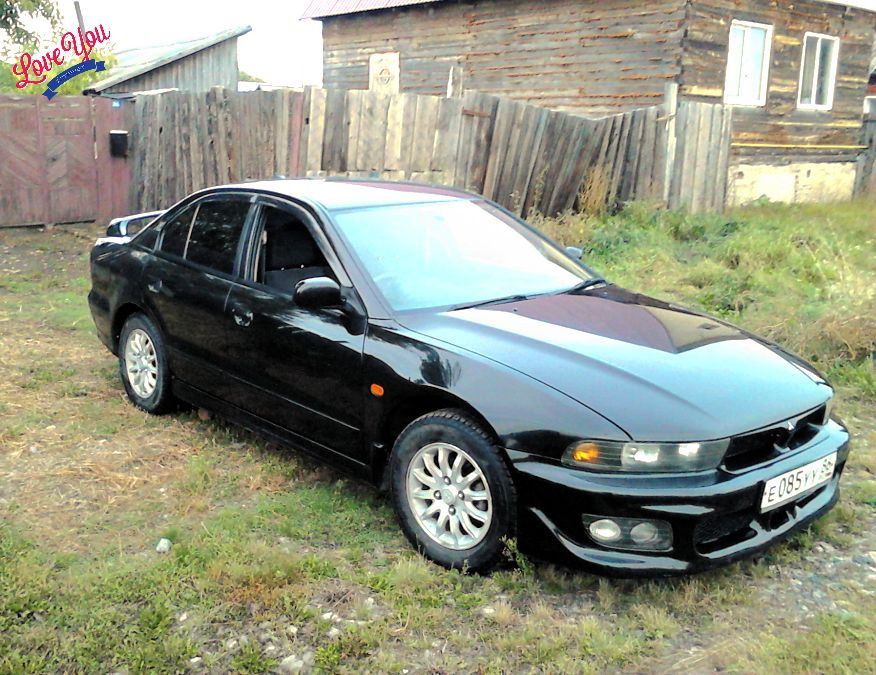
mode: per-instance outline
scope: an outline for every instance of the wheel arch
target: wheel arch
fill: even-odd
[[[388,460],[396,440],[402,431],[412,422],[423,415],[445,409],[460,410],[477,422],[495,443],[499,443],[499,435],[483,414],[474,408],[471,404],[449,392],[435,389],[422,391],[412,396],[401,398],[388,408],[375,429],[372,446],[372,458],[373,478],[383,491],[388,487]]]
[[[134,302],[125,302],[118,307],[113,316],[111,327],[112,332],[111,336],[113,343],[114,354],[118,354],[119,344],[121,333],[126,321],[134,314],[142,313],[158,326],[159,330],[163,330],[163,326],[156,319],[150,311],[141,305]]]

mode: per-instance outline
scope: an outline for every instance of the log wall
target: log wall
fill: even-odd
[[[684,41],[680,95],[684,98],[715,103],[722,102],[730,24],[733,19],[751,21],[774,26],[767,100],[765,108],[737,106],[734,114],[733,161],[749,164],[783,164],[817,162],[853,162],[859,154],[862,108],[866,90],[876,25],[876,13],[815,0],[777,0],[740,3],[736,0],[692,0],[688,12],[688,31]],[[841,41],[834,104],[831,111],[797,110],[797,101],[804,35],[807,31],[839,37]]]
[[[400,92],[441,95],[446,91],[451,66],[462,66],[465,88],[502,96],[558,110],[587,114],[622,112],[661,103],[665,84],[679,75],[686,0],[625,0],[528,2],[524,0],[471,0],[462,2],[448,2],[325,18],[323,22],[324,58],[324,85],[329,88],[368,89],[368,60],[371,53],[397,51],[401,60]]]

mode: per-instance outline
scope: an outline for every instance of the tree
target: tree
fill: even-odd
[[[14,46],[20,47],[38,44],[42,37],[26,26],[28,21],[41,18],[47,20],[53,32],[57,32],[60,28],[61,22],[60,14],[55,0],[0,0],[0,33],[4,33],[8,41]]]
[[[240,68],[238,79],[241,81],[246,81],[260,83],[265,83],[265,80],[261,79],[248,73],[241,69]]]

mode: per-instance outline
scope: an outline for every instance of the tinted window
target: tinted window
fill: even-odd
[[[194,214],[195,206],[193,205],[185,209],[164,224],[163,231],[161,250],[167,253],[181,257],[183,257],[191,223]]]
[[[196,215],[189,239],[185,256],[187,260],[209,267],[217,271],[232,274],[238,245],[249,208],[249,201],[235,199],[227,200],[202,202]]]
[[[153,226],[147,227],[140,231],[136,236],[135,243],[148,249],[153,249],[157,240],[158,231],[156,227]]]

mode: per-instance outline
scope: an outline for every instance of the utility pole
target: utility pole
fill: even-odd
[[[79,0],[74,0],[74,5],[80,31],[81,39],[84,40],[85,32],[85,28],[81,9]]]

